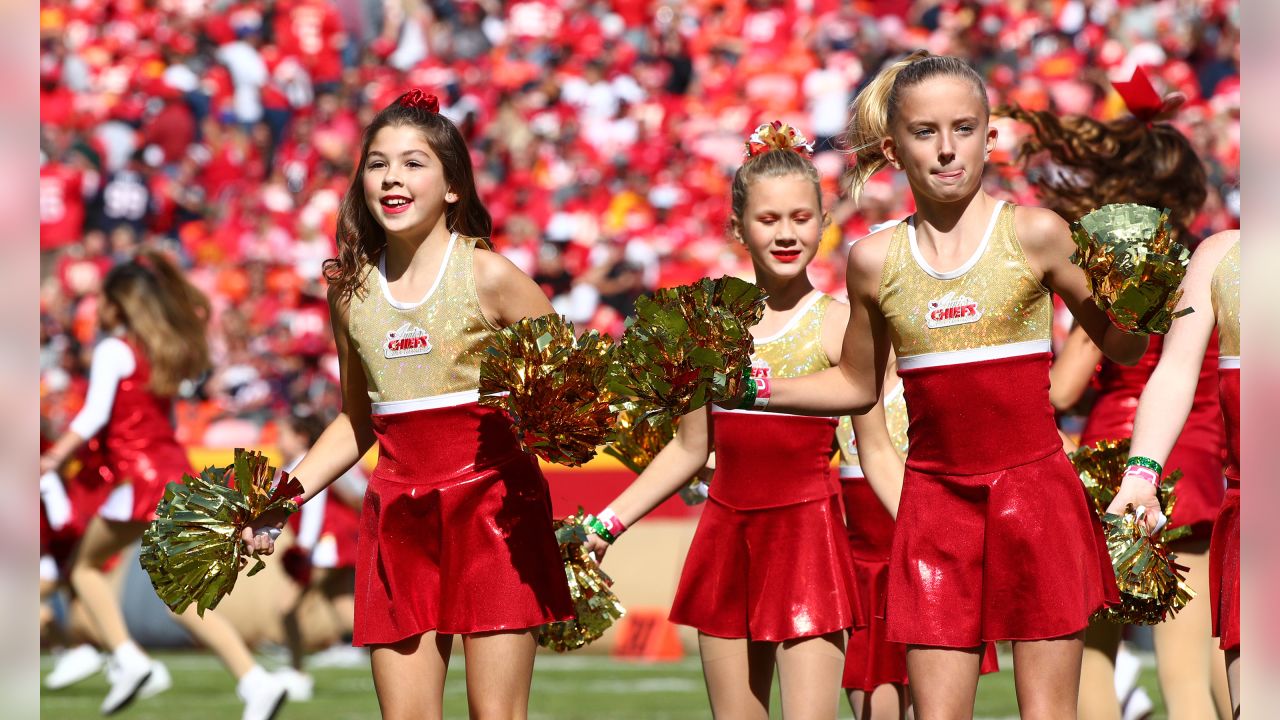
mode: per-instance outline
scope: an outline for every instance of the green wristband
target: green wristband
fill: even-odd
[[[1163,469],[1161,464],[1149,458],[1141,456],[1133,456],[1128,461],[1127,466],[1137,466],[1149,469],[1156,473],[1158,479],[1163,477]]]
[[[744,379],[744,393],[737,409],[750,409],[754,407],[758,391],[758,385],[754,378],[747,376]]]
[[[615,542],[616,538],[603,523],[603,522],[593,515],[587,515],[583,521],[583,525],[606,542],[611,545]]]

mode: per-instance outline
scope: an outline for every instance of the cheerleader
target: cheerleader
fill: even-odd
[[[846,630],[861,622],[837,489],[830,472],[830,458],[837,421],[831,417],[803,417],[716,408],[696,410],[682,418],[675,437],[629,487],[587,524],[595,528],[589,544],[599,558],[618,535],[689,481],[706,464],[713,441],[717,462],[707,502],[687,556],[669,619],[697,629],[701,659],[713,716],[720,718],[766,718],[775,667],[780,681],[783,711],[787,718],[830,718],[836,716]],[[750,254],[758,285],[768,293],[762,321],[751,330],[756,341],[750,373],[763,381],[806,374],[838,363],[840,337],[848,318],[848,306],[814,289],[806,273],[826,225],[817,170],[809,159],[812,149],[792,128],[777,123],[761,126],[748,143],[748,158],[735,175],[732,188],[732,233]]]
[[[1220,401],[1227,436],[1226,491],[1211,537],[1208,600],[1212,613],[1213,634],[1224,652],[1233,717],[1240,717],[1239,539],[1240,519],[1240,329],[1239,318],[1240,250],[1238,229],[1216,234],[1202,242],[1192,258],[1182,285],[1181,307],[1195,308],[1193,313],[1175,320],[1166,340],[1161,358],[1141,395],[1134,424],[1129,466],[1109,512],[1122,512],[1127,504],[1158,510],[1154,489],[1176,445],[1181,429],[1194,410],[1199,375],[1206,349],[1217,330]],[[1156,513],[1150,511],[1148,524],[1154,525]]]
[[[1128,84],[1117,83],[1117,88],[1130,104],[1133,115],[1105,123],[1081,116],[1056,116],[1050,112],[1010,109],[1009,116],[1026,124],[1030,132],[1020,151],[1024,163],[1047,160],[1056,171],[1035,174],[1035,184],[1046,205],[1071,220],[1107,203],[1135,203],[1168,209],[1178,242],[1193,249],[1198,241],[1188,228],[1206,197],[1206,170],[1186,137],[1166,121],[1185,98],[1175,92],[1158,105],[1129,100]],[[1189,527],[1190,535],[1171,544],[1196,596],[1178,615],[1153,627],[1159,683],[1172,720],[1195,719],[1230,714],[1224,659],[1212,636],[1208,597],[1209,539],[1225,493],[1223,479],[1224,430],[1218,395],[1218,351],[1216,339],[1210,339],[1203,358],[1190,413],[1165,464],[1184,473],[1175,488],[1177,502],[1171,528]],[[1163,338],[1154,336],[1139,363],[1129,368],[1104,358],[1078,327],[1055,361],[1050,381],[1056,407],[1074,405],[1095,372],[1097,391],[1080,440],[1080,445],[1131,437],[1138,400],[1163,353]],[[1120,718],[1122,712],[1112,684],[1122,627],[1096,620],[1087,630],[1080,699],[1080,714],[1090,719]]]
[[[910,704],[905,645],[885,640],[885,597],[894,526],[901,494],[905,458],[908,450],[908,414],[901,384],[892,357],[885,382],[884,401],[864,415],[842,417],[837,431],[840,459],[839,467],[850,549],[860,601],[868,621],[867,627],[851,630],[842,682],[856,720],[876,720],[886,718],[905,718]],[[984,647],[981,673],[998,672],[998,661],[993,643]]]
[[[572,617],[573,610],[553,529],[548,487],[535,459],[522,452],[505,413],[478,405],[479,368],[491,334],[512,323],[552,312],[552,306],[537,285],[502,256],[485,249],[492,221],[476,193],[469,151],[457,127],[439,112],[436,97],[413,89],[379,112],[364,131],[359,166],[339,209],[339,256],[326,263],[331,313],[340,362],[343,408],[292,473],[306,489],[297,501],[307,503],[360,460],[376,440],[380,453],[363,502],[356,565],[354,645],[370,647],[373,679],[384,718],[440,717],[453,635],[462,635],[470,710],[473,717],[523,717],[527,712],[538,625]],[[245,542],[263,553],[274,550],[274,540],[259,528],[283,525],[284,516],[270,516],[245,531]]]
[[[996,141],[981,77],[963,61],[920,51],[882,71],[853,101],[849,143],[856,151],[854,195],[873,173],[889,164],[906,172],[918,211],[904,222],[865,237],[851,248],[848,270],[851,315],[838,368],[754,388],[772,410],[819,414],[864,414],[879,401],[890,349],[895,352],[908,410],[910,445],[893,544],[886,601],[887,640],[906,644],[914,712],[923,718],[971,715],[984,643],[1012,640],[1020,712],[1027,717],[1075,717],[1084,630],[1091,613],[1119,599],[1100,526],[1061,444],[1047,395],[1053,294],[1058,294],[1104,353],[1120,362],[1134,363],[1146,349],[1146,338],[1122,333],[1091,300],[1084,273],[1069,261],[1074,249],[1068,225],[1049,210],[1011,205],[990,196],[980,187],[985,161]]]
[[[300,615],[303,604],[310,598],[318,601],[340,632],[349,634],[354,628],[354,581],[361,501],[368,482],[360,468],[355,466],[303,507],[299,513],[290,517],[289,524],[296,540],[284,556],[284,568],[300,587],[300,592],[282,618],[291,666],[277,673],[288,685],[290,701],[304,701],[312,699],[314,683],[311,676],[303,672],[304,646]],[[326,427],[324,421],[313,412],[296,412],[280,425],[279,448],[288,460],[282,469],[291,473],[309,448],[314,445]]]
[[[162,254],[147,252],[112,269],[104,280],[99,308],[99,324],[107,335],[94,349],[85,404],[65,432],[40,458],[41,473],[58,470],[89,438],[99,438],[107,467],[116,484],[87,529],[71,561],[70,582],[91,618],[99,638],[111,653],[107,670],[110,689],[100,708],[105,715],[117,712],[135,699],[153,677],[168,674],[129,637],[121,608],[103,572],[111,558],[140,538],[151,519],[169,481],[179,481],[185,473],[194,473],[171,424],[172,398],[181,382],[207,371],[209,362],[205,331],[209,308],[205,297]],[[243,718],[256,720],[273,717],[285,700],[285,688],[279,680],[259,666],[234,628],[214,611],[199,617],[194,606],[175,618],[200,642],[213,650],[237,680],[237,693],[245,704]]]

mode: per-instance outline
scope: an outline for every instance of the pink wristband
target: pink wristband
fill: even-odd
[[[753,408],[762,409],[768,406],[771,395],[771,387],[769,378],[759,377],[755,378],[757,385],[757,393],[753,403]]]
[[[304,502],[304,495],[300,494],[295,496],[290,500],[300,509]]]
[[[1153,470],[1145,467],[1134,465],[1127,467],[1123,476],[1122,480],[1131,477],[1139,477],[1154,486],[1159,486],[1159,478]]]
[[[606,508],[599,513],[596,517],[615,538],[619,536],[625,531],[626,527],[623,523],[610,508]]]

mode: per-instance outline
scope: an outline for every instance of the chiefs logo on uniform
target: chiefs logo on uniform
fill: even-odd
[[[976,322],[982,317],[983,312],[978,306],[977,302],[969,297],[952,292],[927,303],[926,321],[929,328],[934,329]]]
[[[429,353],[432,349],[428,334],[422,329],[410,323],[406,322],[397,329],[387,334],[387,339],[384,345],[384,354],[386,358],[392,359]]]
[[[771,369],[768,363],[762,359],[754,359],[751,364],[751,377],[758,379],[769,379],[771,376]]]

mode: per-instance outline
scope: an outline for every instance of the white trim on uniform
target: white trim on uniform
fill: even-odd
[[[378,277],[381,289],[385,298],[390,305],[401,310],[411,310],[420,306],[430,299],[443,280],[458,236],[457,232],[453,232],[450,236],[448,245],[436,277],[431,287],[423,297],[416,302],[403,302],[395,300],[392,296],[387,283],[385,266],[386,254],[384,251],[379,259],[378,268]]]
[[[865,473],[860,465],[845,465],[841,464],[839,468],[839,477],[848,479],[855,478],[866,478]]]
[[[953,351],[930,353],[898,358],[898,369],[902,371],[979,362],[1052,352],[1050,340],[1033,340],[1023,342]]]
[[[761,338],[755,338],[754,343],[758,345],[772,342],[781,338],[792,331],[802,318],[812,307],[816,303],[820,300],[823,294],[820,290],[814,289],[807,298],[803,300],[799,308],[787,322],[781,330],[769,336]]]
[[[1240,369],[1241,365],[1241,360],[1240,356],[1219,356],[1219,369]]]
[[[940,272],[934,269],[924,258],[918,246],[913,215],[908,218],[907,231],[910,250],[918,266],[929,275],[939,280],[950,280],[960,277],[975,266],[982,256],[988,246],[996,224],[1004,204],[1004,200],[998,200],[983,237],[980,243],[972,255],[960,266],[952,271]]]
[[[470,390],[405,400],[372,403],[371,411],[373,415],[392,415],[428,409],[437,409],[462,405],[477,402],[479,398],[479,390]]]
[[[41,581],[50,582],[55,582],[59,580],[60,574],[56,561],[51,555],[46,554],[40,557],[39,566],[39,576]]]
[[[724,413],[763,416],[778,417],[787,417],[794,418],[811,417],[828,418],[833,416],[802,415],[789,413],[725,408],[718,405],[712,405],[712,413]]]

